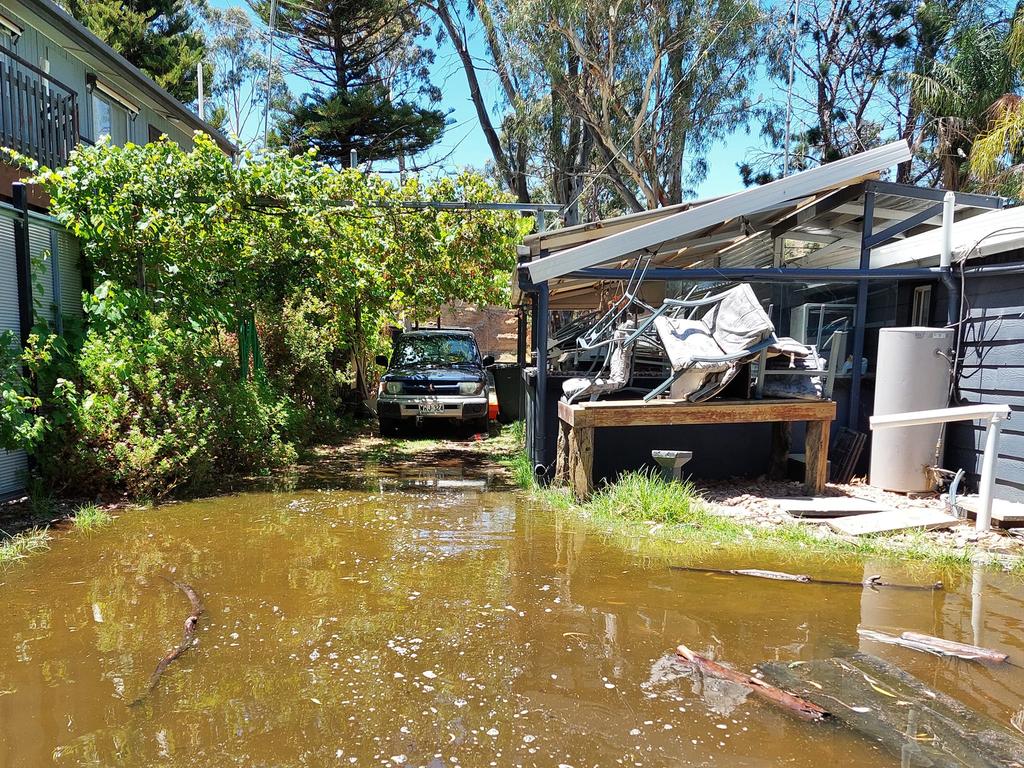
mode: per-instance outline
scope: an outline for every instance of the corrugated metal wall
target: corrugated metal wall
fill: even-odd
[[[0,332],[10,330],[17,336],[20,329],[14,241],[14,220],[0,214]],[[21,452],[0,451],[0,498],[5,498],[19,491],[23,486],[27,462],[25,454]]]
[[[59,318],[68,322],[79,319],[83,315],[81,302],[82,282],[78,245],[77,241],[58,225],[41,217],[32,217],[29,226],[29,242],[33,263],[33,302],[37,318],[45,318],[56,328]],[[14,241],[14,219],[16,212],[8,206],[0,204],[0,331],[11,330],[17,335],[20,331]],[[9,452],[0,450],[0,498],[9,497],[23,491],[27,467],[27,456],[22,452]]]

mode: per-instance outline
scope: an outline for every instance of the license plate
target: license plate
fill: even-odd
[[[422,414],[434,414],[443,413],[444,409],[443,403],[439,402],[424,402],[419,405],[419,412]]]

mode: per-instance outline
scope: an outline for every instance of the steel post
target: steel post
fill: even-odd
[[[863,357],[868,296],[868,281],[860,280],[857,287],[855,314],[853,333],[852,372],[847,426],[854,431],[859,431],[860,400],[862,377],[861,362]],[[861,249],[859,267],[862,272],[870,271],[871,239],[873,228],[875,193],[869,190],[864,197],[864,204]]]
[[[1004,416],[998,413],[994,413],[990,416],[986,435],[979,491],[979,506],[976,519],[976,532],[986,532],[990,530],[993,495],[995,480],[995,466],[997,458],[1001,427]]]

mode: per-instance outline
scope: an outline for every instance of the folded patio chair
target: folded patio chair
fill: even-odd
[[[775,339],[767,349],[763,363],[769,376],[762,377],[761,395],[769,397],[778,398],[815,400],[824,398],[826,386],[823,380],[827,373],[827,361],[819,356],[815,348],[801,343],[789,337],[783,337]]]
[[[563,382],[563,397],[569,403],[588,397],[593,401],[601,396],[624,388],[629,382],[632,375],[632,365],[635,340],[629,344],[625,343],[633,330],[632,323],[621,323],[613,333],[611,340],[607,343],[608,352],[599,374],[608,368],[607,376],[597,375],[590,377],[574,377]]]
[[[709,399],[720,392],[745,364],[755,359],[775,338],[773,325],[749,285],[742,284],[713,297],[700,300],[692,305],[710,307],[700,319],[675,318],[663,313],[656,313],[653,323],[672,366],[672,375],[644,397],[650,400],[670,388],[672,398],[698,402]],[[687,306],[689,302],[665,302],[674,306]]]

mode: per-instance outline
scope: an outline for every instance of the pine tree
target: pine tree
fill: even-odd
[[[196,67],[205,54],[205,43],[189,0],[67,0],[66,9],[79,21],[183,103],[193,102],[197,96]]]
[[[444,132],[446,113],[431,106],[440,100],[440,92],[430,84],[428,68],[434,53],[416,43],[429,33],[410,0],[307,0],[301,4],[279,2],[276,26],[283,42],[282,52],[292,72],[304,78],[311,88],[279,130],[284,141],[297,152],[315,145],[323,158],[345,165],[353,147],[362,159],[372,161],[413,155],[431,146]],[[267,21],[269,17],[269,1],[259,0],[252,7]]]

